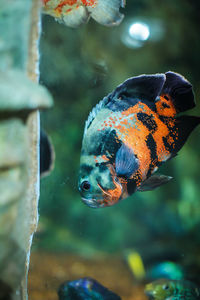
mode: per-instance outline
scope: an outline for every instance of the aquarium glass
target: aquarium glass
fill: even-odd
[[[41,113],[41,127],[48,135],[53,145],[55,156],[54,168],[48,176],[41,179],[41,186],[39,206],[39,225],[33,241],[29,279],[29,300],[58,300],[57,291],[60,285],[67,280],[73,280],[85,277],[90,277],[95,279],[125,300],[136,299],[147,299],[143,292],[145,284],[163,277],[180,280],[187,279],[199,285],[200,255],[200,166],[200,127],[195,128],[177,156],[162,165],[158,173],[174,177],[170,182],[152,191],[137,192],[113,206],[94,209],[87,206],[82,202],[78,189],[78,180],[82,140],[85,123],[93,107],[127,78],[144,74],[164,73],[170,70],[181,74],[193,85],[197,106],[191,111],[183,113],[198,116],[200,112],[200,55],[200,20],[199,15],[200,5],[198,0],[157,1],[153,0],[127,0],[126,7],[119,10],[125,15],[123,21],[117,26],[103,26],[91,18],[88,23],[73,29],[58,22],[51,16],[43,15],[42,22],[42,33],[40,43],[40,82],[48,88],[54,99],[54,105],[52,109]]]

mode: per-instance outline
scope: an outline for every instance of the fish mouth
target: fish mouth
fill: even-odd
[[[145,295],[149,298],[147,299],[154,300],[155,298],[155,294],[153,290],[152,291],[152,287],[151,289],[149,285],[147,285],[145,289]]]
[[[92,208],[98,208],[102,207],[111,206],[118,202],[121,199],[123,191],[122,184],[113,180],[114,182],[115,187],[114,189],[106,190],[102,187],[100,183],[97,183],[102,193],[100,194],[90,195],[89,194],[87,198],[83,197],[82,198],[83,203]]]
[[[95,208],[104,207],[104,205],[103,200],[98,200],[94,198],[90,198],[90,199],[82,197],[81,200],[82,198],[83,203],[92,208]]]
[[[155,300],[155,298],[152,292],[145,292],[145,293],[149,300]]]

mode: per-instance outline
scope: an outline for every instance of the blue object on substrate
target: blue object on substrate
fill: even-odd
[[[121,298],[120,297],[103,286],[95,280],[91,278],[84,278],[72,281],[67,281],[62,284],[58,290],[59,300],[121,300]]]

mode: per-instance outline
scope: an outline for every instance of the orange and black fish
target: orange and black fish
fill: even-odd
[[[146,75],[130,78],[120,85],[94,107],[86,121],[83,140],[80,165],[79,188],[83,202],[89,206],[95,208],[113,205],[137,191],[149,191],[169,181],[172,177],[156,174],[154,174],[161,165],[168,160],[174,157],[183,146],[192,130],[200,123],[200,117],[176,115],[194,107],[195,103],[192,86],[185,78],[178,74],[173,72],[168,72],[164,74]]]
[[[125,0],[43,0],[43,9],[44,13],[48,14],[54,17],[57,21],[66,25],[70,27],[75,28],[82,24],[87,23],[90,18],[91,17],[99,23],[106,26],[112,26],[120,24],[123,19],[124,15],[119,12],[120,7],[125,7]]]

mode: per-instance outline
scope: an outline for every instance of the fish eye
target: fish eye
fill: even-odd
[[[165,290],[169,289],[169,285],[166,284],[161,287]]]
[[[81,190],[85,191],[89,191],[91,187],[91,183],[90,185],[89,181],[83,181],[81,184],[80,189],[81,187]]]

